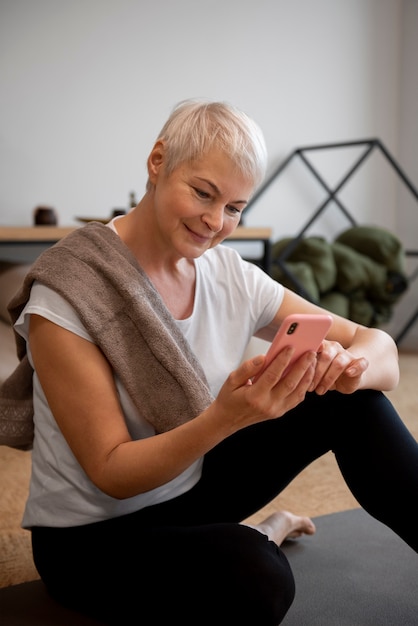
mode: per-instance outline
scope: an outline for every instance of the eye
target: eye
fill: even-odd
[[[232,205],[227,205],[226,208],[232,215],[235,215],[240,216],[241,214],[241,209],[238,208]]]
[[[202,189],[195,187],[193,187],[194,192],[195,190],[196,195],[203,199],[208,199],[211,197],[209,193],[202,190]]]

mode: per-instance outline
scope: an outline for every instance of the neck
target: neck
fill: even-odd
[[[126,215],[119,219],[117,223],[117,230],[120,237],[132,252],[142,267],[149,275],[153,274],[178,275],[183,273],[185,268],[190,268],[191,263],[186,259],[175,255],[167,249],[166,243],[159,238],[153,216],[153,206],[150,192],[148,192],[137,206]]]

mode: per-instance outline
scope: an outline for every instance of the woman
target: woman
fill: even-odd
[[[336,316],[319,353],[305,353],[282,378],[293,352],[285,348],[254,383],[250,383],[263,366],[264,355],[240,362],[252,335],[271,341],[284,317],[291,312],[319,313],[324,311],[284,288],[228,247],[218,245],[234,231],[246,206],[265,173],[266,155],[264,140],[258,126],[243,113],[224,103],[188,101],[176,106],[147,158],[148,180],[145,195],[131,212],[105,225],[92,223],[70,235],[39,257],[14,304],[17,331],[27,342],[27,352],[34,371],[33,392],[35,431],[31,488],[22,524],[31,530],[35,563],[51,594],[63,603],[110,624],[206,624],[279,625],[294,599],[294,580],[288,563],[279,546],[286,537],[315,533],[313,521],[284,512],[276,513],[257,527],[246,526],[243,521],[274,498],[310,462],[332,449],[349,488],[364,508],[399,534],[415,551],[418,545],[413,507],[418,493],[418,446],[382,392],[396,386],[399,375],[396,345],[387,334]]]

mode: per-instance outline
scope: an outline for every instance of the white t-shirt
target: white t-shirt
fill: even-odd
[[[212,393],[216,396],[229,373],[240,364],[250,338],[255,332],[271,322],[283,298],[283,287],[253,264],[243,261],[236,251],[226,246],[221,245],[208,251],[195,261],[196,271],[196,284],[194,308],[190,317],[177,323],[203,367]],[[115,499],[105,494],[93,485],[76,460],[52,415],[35,371],[34,376],[34,412],[35,436],[32,454],[32,471],[29,495],[22,524],[26,529],[34,525],[57,526],[74,526],[118,516],[174,497],[190,489],[200,479],[202,459],[197,461],[172,481],[153,490],[122,500]],[[34,283],[29,301],[15,325],[16,331],[28,339],[29,314],[36,313],[88,340],[92,340],[74,310],[66,300],[40,283]],[[121,404],[131,436],[136,439],[152,436],[155,430],[137,411],[120,381],[116,378]],[[30,358],[30,345],[27,352]]]

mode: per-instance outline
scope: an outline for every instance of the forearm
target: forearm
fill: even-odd
[[[218,416],[216,407],[212,404],[208,409],[194,419],[172,430],[145,439],[123,442],[116,446],[96,468],[93,475],[90,471],[90,476],[96,486],[109,495],[119,499],[131,497],[156,488],[173,480],[227,436],[229,429],[226,425],[227,421]]]

